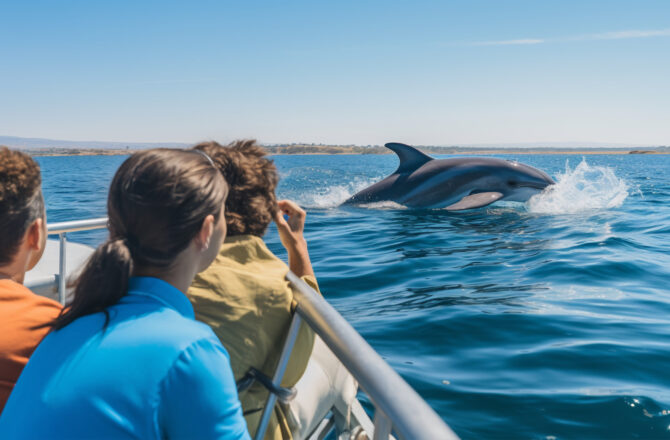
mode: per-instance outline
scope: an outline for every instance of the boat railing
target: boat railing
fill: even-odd
[[[67,233],[73,232],[103,229],[107,227],[108,219],[107,217],[91,219],[70,221],[54,223],[48,223],[47,227],[48,235],[58,235],[60,243],[59,254],[59,270],[56,282],[57,282],[58,299],[61,304],[64,304],[66,292],[66,276],[67,270],[66,266],[67,238]]]
[[[372,430],[373,440],[390,439],[392,433],[404,440],[425,439],[458,439],[456,435],[430,406],[418,394],[413,388],[399,376],[342,316],[318,293],[293,273],[289,272],[286,279],[295,287],[296,313],[289,329],[278,364],[272,379],[277,386],[281,382],[302,321],[311,327],[352,375],[369,398],[374,408],[374,426]],[[66,269],[67,233],[107,228],[107,217],[48,224],[48,235],[59,235],[60,245],[59,273],[57,278],[59,299],[63,304],[66,292]],[[255,438],[263,439],[276,399],[276,395],[270,393]]]

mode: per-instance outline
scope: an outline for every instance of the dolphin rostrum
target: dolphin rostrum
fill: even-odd
[[[533,195],[538,193],[548,186],[555,183],[546,173],[522,163],[495,158],[482,157],[435,159],[410,146],[399,143],[388,143],[384,146],[395,152],[400,160],[400,165],[395,172],[381,181],[359,192],[344,202],[346,204],[362,204],[386,201],[392,201],[413,208],[444,208],[451,211],[479,208],[500,200],[525,202]]]

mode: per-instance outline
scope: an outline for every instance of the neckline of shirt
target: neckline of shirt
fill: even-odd
[[[194,319],[195,315],[192,305],[184,293],[166,281],[153,277],[142,277],[138,276],[129,278],[128,295],[139,295],[152,298],[157,301],[178,312],[182,315],[189,318]]]

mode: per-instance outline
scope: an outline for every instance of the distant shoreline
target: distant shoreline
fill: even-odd
[[[516,149],[490,148],[428,147],[418,147],[419,150],[432,155],[555,155],[609,155],[670,154],[670,147],[659,147],[655,149],[626,149],[622,148],[612,149],[591,148],[575,149],[543,148],[530,149],[520,148]],[[324,146],[266,146],[265,148],[270,155],[371,155],[394,154],[385,148],[381,147]],[[98,149],[94,148],[88,149],[48,148],[46,149],[21,149],[32,156],[47,157],[84,156],[111,156],[130,155],[142,149]]]

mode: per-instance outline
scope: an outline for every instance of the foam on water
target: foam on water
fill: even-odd
[[[298,198],[298,202],[303,206],[307,208],[327,209],[337,207],[350,197],[378,180],[379,179],[354,179],[353,181],[346,184],[328,186],[321,188],[317,188],[312,192],[305,193]]]
[[[629,194],[629,187],[626,181],[616,176],[612,168],[599,166],[591,166],[583,159],[576,168],[571,169],[567,161],[565,173],[558,175],[557,183],[549,187],[539,194],[532,197],[527,203],[527,208],[530,212],[537,213],[557,214],[564,213],[577,213],[591,210],[617,208],[621,206]]]

